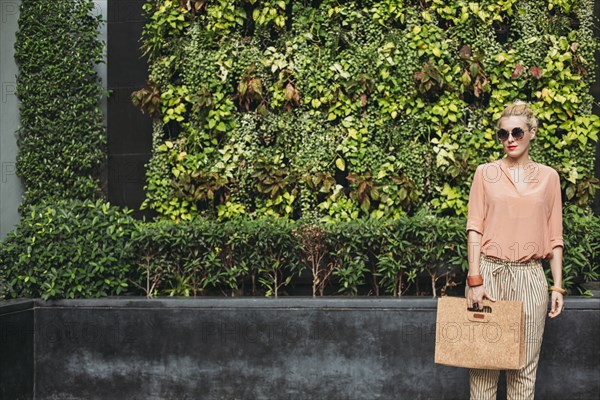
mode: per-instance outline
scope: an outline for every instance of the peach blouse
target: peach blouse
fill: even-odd
[[[526,166],[524,176],[516,176],[515,180],[522,179],[525,184],[519,190],[503,161],[498,160],[493,162],[479,165],[476,170],[470,190],[466,231],[473,230],[482,234],[481,253],[491,257],[520,262],[532,259],[544,258],[548,259],[552,258],[552,248],[563,245],[562,226],[562,206],[559,174],[552,168],[532,161]]]

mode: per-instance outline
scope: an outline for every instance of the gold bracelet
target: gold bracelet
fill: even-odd
[[[566,291],[562,288],[554,286],[550,286],[549,289],[551,291],[555,291],[561,293],[563,295],[565,295]]]

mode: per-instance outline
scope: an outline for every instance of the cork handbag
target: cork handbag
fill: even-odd
[[[436,326],[435,363],[445,365],[469,368],[502,370],[523,368],[525,364],[524,312],[522,301],[500,301],[492,302],[484,299],[482,309],[476,311],[468,309],[466,298],[454,297],[443,297],[438,300]]]

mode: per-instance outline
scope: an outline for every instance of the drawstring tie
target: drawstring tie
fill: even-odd
[[[504,293],[504,289],[508,284],[512,292],[516,290],[516,278],[513,269],[510,267],[508,262],[501,261],[494,265],[492,271],[492,277],[502,273],[502,278],[500,290],[500,301],[505,299]],[[511,282],[508,280],[511,279]]]

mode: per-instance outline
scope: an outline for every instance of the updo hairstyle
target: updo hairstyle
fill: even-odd
[[[520,116],[525,118],[527,124],[528,130],[537,130],[538,122],[534,115],[533,111],[530,109],[529,104],[523,101],[519,100],[515,100],[513,103],[506,106],[497,122],[497,128],[499,128],[502,119],[506,117],[516,116]]]

